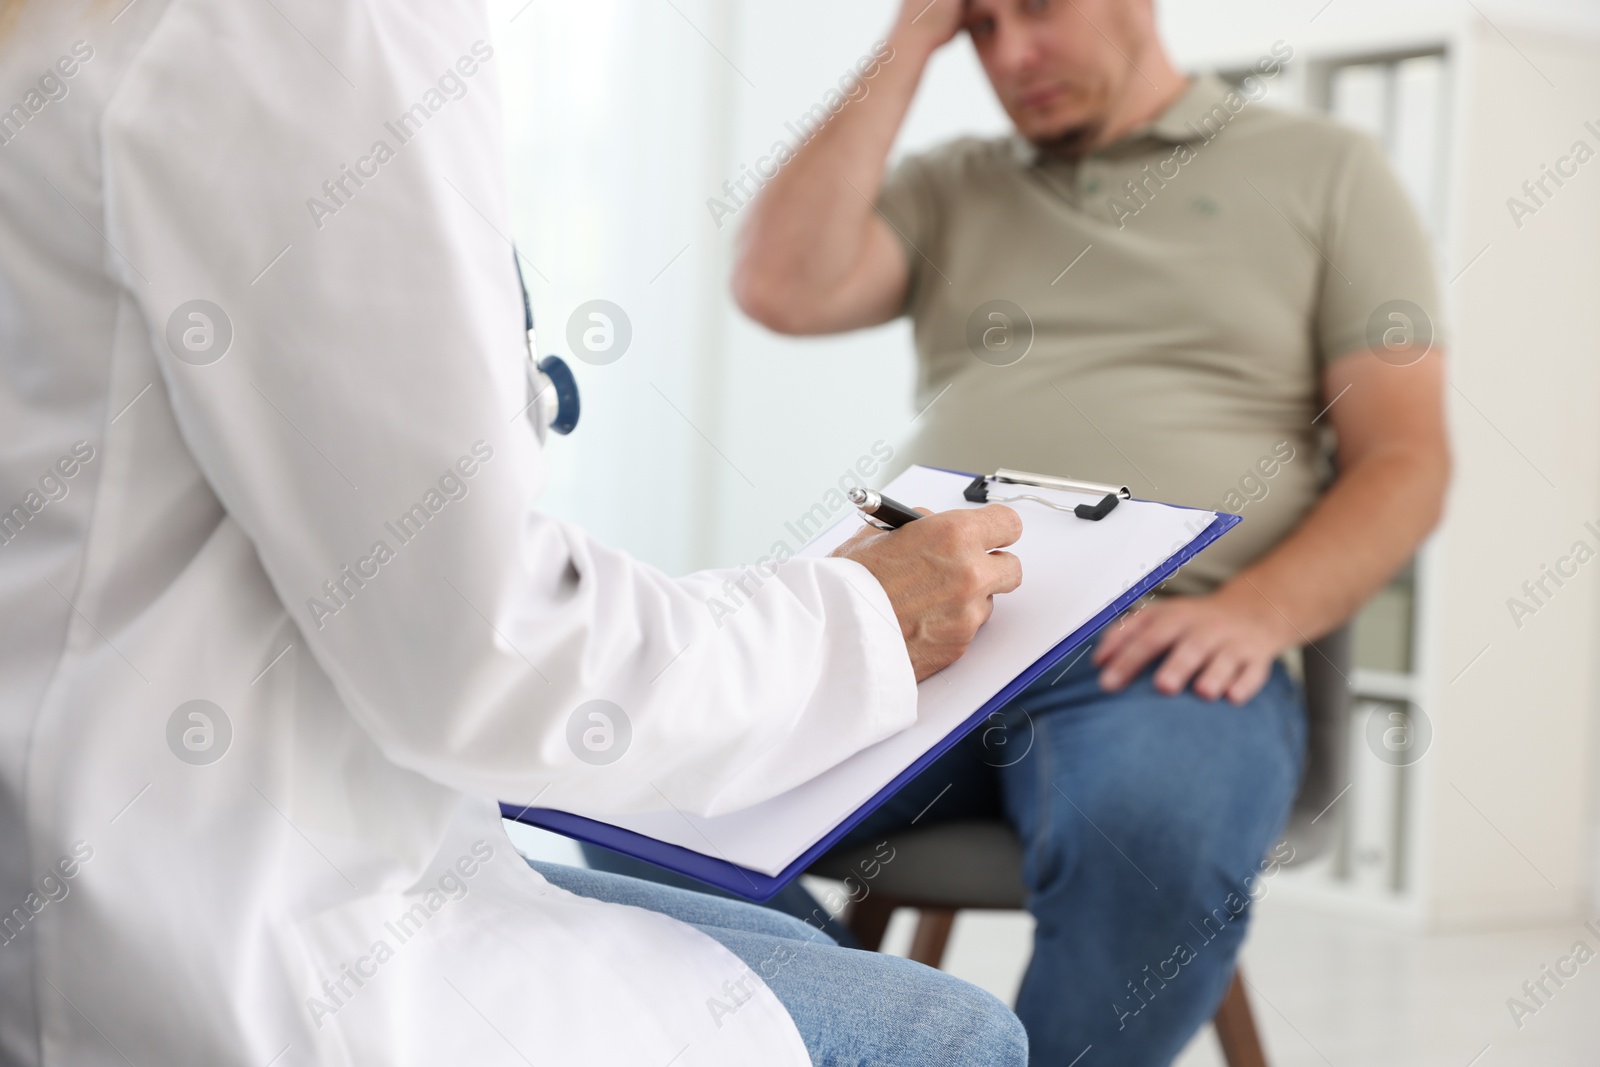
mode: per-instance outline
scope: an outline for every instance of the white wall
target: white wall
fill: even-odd
[[[1600,277],[1600,249],[1589,235],[1600,232],[1600,162],[1590,162],[1534,216],[1514,223],[1505,202],[1580,137],[1597,146],[1584,121],[1600,122],[1600,50],[1591,44],[1505,22],[1500,28],[1472,23],[1464,39],[1450,275],[1460,278],[1448,286],[1459,338],[1452,344],[1452,418],[1459,470],[1432,587],[1436,619],[1433,701],[1438,749],[1424,777],[1424,844],[1430,915],[1441,923],[1572,914],[1592,883],[1595,720],[1600,697],[1600,572],[1581,567],[1532,618],[1514,621],[1507,602],[1580,539],[1596,542],[1583,524],[1600,521],[1600,345],[1593,314]]]
[[[1198,66],[1231,62],[1242,55],[1256,55],[1276,40],[1283,39],[1301,50],[1383,50],[1436,40],[1481,11],[1497,24],[1527,28],[1542,27],[1600,35],[1600,5],[1591,0],[1430,0],[1156,0],[1165,38],[1181,63]]]
[[[538,273],[527,272],[541,349],[564,356],[579,377],[584,413],[577,433],[551,443],[552,485],[544,503],[552,513],[580,522],[597,536],[676,573],[689,570],[708,524],[706,463],[716,460],[700,433],[714,437],[715,412],[707,403],[708,380],[715,368],[717,311],[708,280],[721,273],[715,246],[704,238],[699,200],[730,91],[726,71],[694,26],[725,37],[726,9],[714,0],[674,0],[674,5],[602,0],[555,4],[495,0],[496,41],[505,101],[517,243]],[[596,367],[574,357],[566,336],[568,318],[580,304],[599,297],[620,305],[632,322],[632,347],[615,363]]]

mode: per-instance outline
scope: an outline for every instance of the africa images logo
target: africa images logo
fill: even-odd
[[[233,327],[230,319],[220,306],[208,300],[196,299],[185,302],[172,312],[166,325],[165,336],[169,350],[181,361],[192,366],[208,366],[224,357],[232,346]]]
[[[1366,329],[1366,342],[1380,360],[1392,366],[1405,367],[1417,363],[1428,355],[1434,347],[1435,335],[1431,317],[1417,304],[1409,300],[1395,299],[1380,305],[1369,317]]]
[[[191,765],[202,766],[214,763],[224,756],[231,744],[232,736],[231,720],[219,705],[207,700],[198,699],[188,701],[176,708],[169,717],[166,728],[167,746],[179,760]]]
[[[570,351],[578,358],[591,365],[602,366],[618,361],[630,347],[633,334],[631,320],[620,306],[611,301],[597,299],[586,302],[575,309],[568,318],[566,335]]]
[[[569,748],[581,761],[592,766],[605,766],[616,762],[624,756],[631,743],[631,721],[621,707],[610,701],[596,698],[579,705],[569,716],[567,727],[567,737]]]

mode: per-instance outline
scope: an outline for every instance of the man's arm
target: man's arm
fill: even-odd
[[[876,325],[896,317],[904,301],[910,275],[905,253],[895,235],[873,206],[882,184],[888,155],[930,56],[961,28],[963,0],[906,0],[888,40],[889,49],[867,95],[844,108],[767,184],[751,208],[742,232],[733,281],[734,298],[748,315],[772,329],[789,334],[823,334]]]
[[[1107,689],[1121,689],[1151,661],[1166,654],[1155,683],[1162,692],[1177,693],[1191,683],[1201,697],[1245,703],[1261,689],[1277,654],[1330,632],[1354,614],[1412,554],[1440,517],[1451,464],[1443,415],[1444,355],[1436,352],[1410,366],[1396,367],[1367,352],[1337,360],[1323,372],[1323,395],[1334,401],[1327,415],[1337,434],[1338,479],[1289,537],[1209,596],[1166,599],[1149,605],[1106,634],[1093,656]]]

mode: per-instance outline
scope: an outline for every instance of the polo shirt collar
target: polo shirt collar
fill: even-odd
[[[1234,88],[1213,74],[1204,74],[1193,79],[1185,93],[1152,122],[1131,132],[1125,140],[1142,135],[1154,137],[1174,143],[1182,143],[1206,137],[1201,128],[1201,119],[1210,116],[1213,110]]]
[[[1213,74],[1203,74],[1193,78],[1185,92],[1154,120],[1130,131],[1116,142],[1096,150],[1097,154],[1144,137],[1152,138],[1176,144],[1205,138],[1200,123],[1234,88]],[[1019,134],[1013,133],[1010,138],[1013,153],[1018,162],[1029,167],[1041,162],[1042,154],[1036,145]]]

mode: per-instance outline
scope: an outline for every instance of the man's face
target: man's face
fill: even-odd
[[[1132,80],[1140,76],[1132,64],[1144,48],[1152,28],[1147,8],[1138,0],[969,0],[965,26],[997,95],[1019,132],[1034,143],[1070,151],[1093,143]]]

